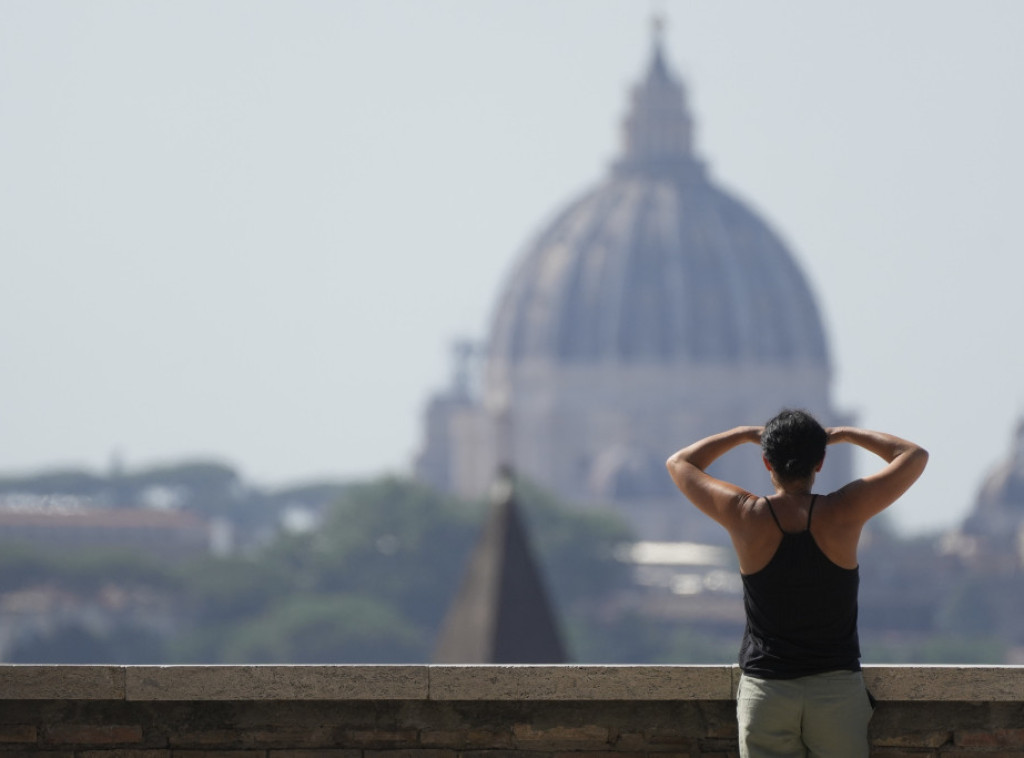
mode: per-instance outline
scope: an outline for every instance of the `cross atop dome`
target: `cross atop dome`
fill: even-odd
[[[655,45],[660,47],[667,22],[664,14],[656,13],[652,17],[651,25],[652,27],[652,34]]]
[[[651,23],[651,31],[654,54],[656,58],[661,58],[663,50],[663,46],[665,30],[667,26],[667,21],[664,15],[660,13],[657,13],[652,16]]]

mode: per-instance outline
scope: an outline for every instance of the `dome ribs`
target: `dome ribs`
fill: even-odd
[[[578,363],[618,362],[807,363],[829,364],[824,328],[810,288],[794,260],[771,229],[740,202],[705,181],[679,181],[633,176],[613,178],[568,207],[534,242],[511,277],[494,322],[491,347],[500,358],[511,361],[527,358]]]
[[[672,75],[657,44],[646,77],[632,90],[631,109],[626,119],[624,152],[602,184],[576,200],[535,238],[509,280],[493,323],[491,341],[492,365],[510,366],[517,361],[577,364],[818,365],[829,369],[829,356],[821,317],[806,279],[781,241],[765,223],[743,203],[714,185],[690,149],[691,124],[683,84]]]
[[[617,219],[622,216],[622,206],[629,201],[622,192],[600,193],[586,217],[587,225],[577,229],[575,265],[570,270],[561,294],[562,304],[558,326],[557,354],[571,361],[592,361],[599,358],[610,331],[618,323],[621,303],[616,297],[609,297],[609,282],[617,276]]]

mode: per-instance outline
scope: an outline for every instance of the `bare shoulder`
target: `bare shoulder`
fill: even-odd
[[[771,519],[766,498],[747,492],[737,501],[737,517],[733,525],[729,530],[734,539],[740,539],[745,542],[755,541],[766,533],[764,526],[767,521]]]
[[[843,545],[843,553],[848,549],[855,548],[860,539],[860,534],[869,519],[883,509],[876,506],[868,493],[858,486],[858,479],[836,491],[823,495],[819,495],[815,503],[812,521],[812,531],[817,539],[824,539],[831,543]]]
[[[740,500],[738,507],[743,518],[750,520],[762,518],[768,515],[768,501],[764,496],[758,495],[748,492],[744,492],[743,496]]]
[[[865,521],[864,514],[851,504],[849,495],[845,487],[832,493],[818,496],[815,504],[811,526],[811,531],[820,548],[831,561],[844,568],[853,569],[857,567],[857,550],[861,534]]]
[[[813,514],[813,521],[819,524],[828,523],[832,524],[837,523],[857,521],[861,518],[860,510],[857,506],[858,496],[856,482],[852,482],[839,489],[827,494],[819,494],[816,499]]]
[[[743,504],[739,523],[730,532],[742,574],[755,573],[765,567],[770,561],[783,537],[782,533],[775,525],[769,510],[767,501],[764,497],[751,494]]]

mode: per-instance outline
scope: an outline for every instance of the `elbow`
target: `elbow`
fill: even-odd
[[[666,460],[666,468],[669,475],[678,488],[682,489],[681,481],[684,481],[684,471],[686,467],[686,460],[678,452]]]
[[[929,454],[927,450],[919,446],[916,446],[906,453],[909,466],[912,466],[915,473],[915,479],[923,473],[929,459]]]

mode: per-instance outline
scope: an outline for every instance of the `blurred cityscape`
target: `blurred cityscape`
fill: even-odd
[[[744,621],[739,574],[724,533],[675,493],[662,463],[680,444],[737,424],[766,420],[783,406],[804,406],[829,426],[857,421],[833,402],[831,350],[811,285],[767,222],[714,182],[696,150],[684,83],[673,73],[656,24],[649,64],[628,100],[620,153],[603,180],[553,216],[522,253],[498,301],[487,339],[458,341],[451,384],[428,397],[420,452],[408,477],[318,483],[278,490],[255,487],[224,463],[196,461],[130,472],[115,462],[107,472],[54,471],[0,479],[0,661],[45,663],[393,663],[433,661],[444,619],[468,570],[470,555],[493,508],[488,490],[505,465],[516,471],[516,500],[524,515],[523,541],[534,554],[569,661],[585,663],[726,663],[734,660]],[[960,526],[940,533],[904,537],[889,529],[884,514],[869,525],[861,549],[861,638],[866,662],[1024,663],[1024,604],[1015,601],[1024,569],[1024,430],[1021,424],[1002,461],[996,461]],[[767,484],[757,451],[727,455],[714,471],[759,492]],[[832,447],[818,489],[829,491],[853,477],[849,452]]]
[[[0,481],[0,660],[8,662],[125,663],[428,662],[490,506],[486,501],[462,501],[410,480],[390,478],[367,482],[323,483],[275,492],[249,487],[236,471],[219,464],[194,463],[131,473],[62,472]],[[723,543],[636,540],[626,522],[612,512],[580,511],[524,482],[519,487],[527,530],[571,661],[589,663],[726,663],[734,661],[742,626],[741,586],[731,549]],[[1019,438],[1005,461],[994,468],[962,526],[950,532],[902,538],[886,530],[884,516],[872,523],[861,550],[861,634],[865,662],[1024,663],[1024,605],[1015,602],[1024,568],[1024,446]]]

